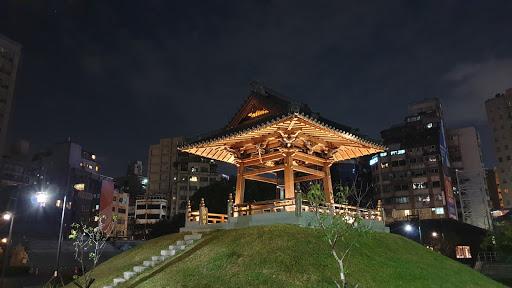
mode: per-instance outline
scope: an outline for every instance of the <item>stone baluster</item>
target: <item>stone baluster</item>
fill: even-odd
[[[382,206],[382,201],[380,200],[378,200],[377,205],[377,211],[378,215],[381,219],[381,221],[385,221],[385,214],[384,210]]]
[[[301,216],[302,210],[302,194],[299,190],[299,192],[296,192],[295,199],[295,214],[297,217]]]
[[[204,198],[201,198],[199,210],[199,219],[200,225],[204,225],[208,224],[208,211],[206,205],[205,207],[205,203]]]
[[[227,212],[228,218],[233,217],[233,198],[231,193],[230,192],[228,196],[227,207]]]

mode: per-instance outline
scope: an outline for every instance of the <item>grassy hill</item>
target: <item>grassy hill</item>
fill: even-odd
[[[335,287],[333,281],[337,274],[337,267],[323,239],[314,229],[288,225],[273,225],[233,230],[210,232],[196,247],[153,271],[143,273],[121,287]],[[348,270],[347,277],[351,284],[358,284],[362,287],[503,287],[502,285],[457,262],[429,250],[414,242],[397,235],[381,233],[371,233],[361,238],[358,245],[352,249],[346,265]],[[94,273],[97,280],[94,287],[101,287],[111,282],[112,278],[152,255],[157,255],[159,251],[176,240],[181,239],[184,235],[176,234],[158,238],[110,259],[97,267]]]

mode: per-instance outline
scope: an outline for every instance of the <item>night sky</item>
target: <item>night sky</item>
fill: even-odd
[[[36,150],[70,137],[88,150],[97,152],[108,176],[123,175],[129,160],[141,159],[146,163],[149,145],[158,142],[159,138],[181,135],[192,136],[223,127],[248,95],[248,83],[255,79],[293,99],[304,102],[327,118],[355,127],[377,139],[381,130],[404,119],[408,103],[428,97],[440,97],[443,102],[448,128],[474,124],[481,133],[486,164],[494,164],[490,133],[485,121],[484,101],[512,85],[512,1],[373,1],[155,1],[58,1],[0,0],[0,32],[23,45],[23,59],[16,90],[15,111],[12,119],[11,138],[23,138],[32,142]]]

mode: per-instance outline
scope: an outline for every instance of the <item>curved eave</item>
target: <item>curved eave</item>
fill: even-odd
[[[256,125],[249,128],[215,137],[198,141],[179,148],[182,151],[230,163],[234,163],[235,158],[233,154],[222,148],[225,142],[231,141],[239,137],[265,129],[267,129],[294,118],[302,119],[308,125],[336,136],[340,138],[340,141],[349,141],[355,144],[361,145],[360,149],[354,147],[350,145],[343,147],[339,147],[338,155],[334,155],[335,161],[340,161],[352,158],[358,157],[383,151],[386,147],[351,133],[326,124],[314,118],[302,113],[290,113]],[[343,153],[347,149],[358,149],[359,153],[352,153],[352,157],[349,153]]]

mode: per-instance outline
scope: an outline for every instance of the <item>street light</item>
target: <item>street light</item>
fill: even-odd
[[[432,231],[432,237],[437,238],[438,237],[438,233],[434,231],[433,233]]]
[[[404,226],[404,230],[407,232],[412,232],[414,229],[413,225],[409,224],[407,224]],[[421,227],[422,226],[418,225],[418,232],[419,236],[420,244],[423,244],[422,238]]]
[[[13,228],[14,218],[15,215],[11,212],[5,212],[2,217],[5,221],[10,221],[8,237],[6,238],[1,239],[1,242],[6,244],[6,247],[3,259],[2,271],[1,276],[1,287],[4,287],[5,272],[6,272],[8,261],[8,257],[10,246],[12,242],[12,232]]]
[[[12,217],[13,216],[12,213],[8,212],[7,212],[5,213],[4,213],[2,217],[4,219],[2,220],[9,221]]]
[[[37,192],[35,196],[36,201],[39,205],[41,207],[45,207],[46,204],[48,200],[48,194],[45,192]]]

